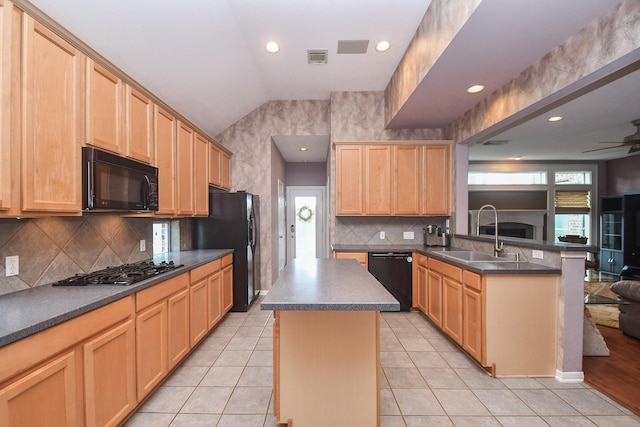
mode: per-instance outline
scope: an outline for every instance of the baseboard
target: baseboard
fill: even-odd
[[[568,383],[577,383],[584,382],[584,372],[565,372],[557,370],[555,377],[559,382]]]

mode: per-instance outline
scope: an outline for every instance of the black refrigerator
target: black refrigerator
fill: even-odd
[[[258,235],[259,237],[258,196],[243,192],[228,193],[212,192],[209,196],[209,217],[194,218],[192,238],[194,249],[234,249],[233,258],[233,306],[230,311],[246,312],[258,293],[257,282],[259,276]]]

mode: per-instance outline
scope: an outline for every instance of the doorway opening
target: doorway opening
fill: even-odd
[[[328,258],[327,226],[326,187],[312,186],[288,186],[287,191],[286,203],[287,247],[287,263],[296,258],[303,259]]]

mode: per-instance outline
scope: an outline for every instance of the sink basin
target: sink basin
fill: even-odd
[[[513,260],[506,259],[493,256],[484,253],[472,251],[445,251],[440,253],[442,256],[454,259],[458,261],[467,263],[480,262],[513,262]]]

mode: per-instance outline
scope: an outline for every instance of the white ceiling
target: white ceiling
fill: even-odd
[[[34,4],[205,131],[214,136],[268,100],[307,99],[327,99],[333,91],[384,91],[431,0],[279,0],[186,0],[179,2],[164,0],[32,0]],[[616,4],[619,0],[483,0],[469,21],[457,35],[392,123],[393,127],[422,128],[442,127],[465,112],[481,99],[513,78],[529,65]],[[592,107],[603,103],[583,102],[594,110],[592,115],[578,110],[578,105],[565,107],[562,114],[568,118],[551,129],[534,120],[490,139],[510,139],[508,147],[529,159],[579,159],[585,143],[591,148],[601,140],[620,140],[635,130],[629,121],[640,117],[640,87],[636,76],[631,88],[616,89],[615,110]],[[367,54],[341,55],[336,53],[338,40],[369,39]],[[328,49],[329,56],[327,65],[307,65],[306,49]],[[505,159],[485,146],[470,147],[470,159]],[[462,91],[478,81],[489,88],[479,95],[470,96]],[[264,45],[270,39],[280,42],[281,52],[275,55],[265,52]],[[391,49],[385,53],[376,52],[373,47],[381,38],[391,41]],[[604,150],[583,159],[616,158],[615,150]],[[552,135],[549,129],[564,130],[564,135]],[[556,150],[560,145],[573,148],[564,151]]]

